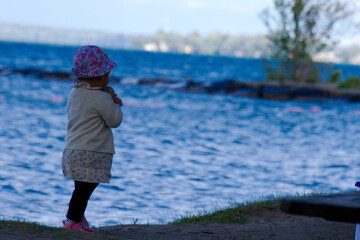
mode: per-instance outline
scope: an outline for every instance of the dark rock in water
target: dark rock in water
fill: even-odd
[[[329,97],[330,94],[329,91],[328,91],[324,89],[313,88],[307,87],[302,87],[294,90],[294,95],[298,97],[309,96],[327,97]]]
[[[190,79],[187,79],[183,87],[180,87],[179,90],[191,92],[201,92],[205,93],[206,92],[204,88],[203,89],[203,84],[199,82],[196,82]]]
[[[277,94],[281,95],[286,94],[290,95],[294,93],[292,89],[285,87],[281,87],[267,86],[263,86],[262,89],[263,95],[268,94]]]
[[[66,81],[71,81],[75,80],[74,76],[71,73],[62,71],[50,71],[39,69],[30,68],[26,69],[11,69],[3,68],[1,69],[0,70],[0,75],[16,74],[27,75],[33,76],[40,79],[54,79]],[[114,83],[119,83],[121,82],[121,78],[113,77],[111,77],[111,81]]]
[[[71,79],[71,75],[68,73],[62,71],[58,71],[56,72],[47,72],[42,75],[42,78],[53,78],[61,80],[69,80]]]
[[[293,99],[294,97],[294,92],[291,88],[280,86],[263,86],[262,85],[260,94],[262,98],[268,99],[285,100]]]
[[[202,84],[198,82],[196,82],[192,80],[188,80],[184,88],[187,88],[198,87],[202,86]]]
[[[123,78],[113,77],[115,76],[110,76],[111,82],[112,83],[121,83],[122,79]]]
[[[351,102],[360,102],[360,90],[356,89],[339,89],[341,90],[334,91],[330,93],[330,97],[332,98],[339,99]]]
[[[56,72],[42,70],[34,69],[25,69],[24,71],[23,69],[23,74],[28,75],[36,76],[37,78],[46,79],[52,78],[62,80],[68,80],[72,77],[71,76],[69,73],[58,71],[54,71]]]
[[[259,89],[255,88],[242,88],[244,89],[239,89],[231,93],[233,94],[233,95],[245,97],[252,97],[256,98],[259,97]]]
[[[6,68],[0,68],[0,76],[3,76],[8,75],[14,73],[12,71]]]
[[[160,78],[150,79],[143,78],[139,80],[138,84],[145,84],[154,85],[160,83],[171,84],[176,83],[176,81],[163,78]]]
[[[4,75],[4,72],[8,74],[10,73],[15,74],[29,75],[33,76],[37,78],[44,79],[50,79],[67,80],[71,80],[72,76],[71,74],[66,72],[60,71],[50,71],[38,69],[28,68],[30,69],[8,69],[4,68],[6,69],[1,69],[0,72],[1,75]]]
[[[330,97],[330,92],[324,89],[320,89],[308,87],[304,87],[304,88],[295,89],[294,92],[294,99],[304,101],[318,101],[316,102],[323,101],[327,101]]]
[[[227,93],[232,92],[239,88],[237,85],[238,82],[236,80],[232,79],[228,79],[223,81],[215,82],[206,87],[205,88],[206,91],[210,93],[220,92],[224,92]]]
[[[351,102],[360,102],[360,89],[338,89],[338,85],[333,83],[324,83],[310,84],[293,82],[289,81],[281,83],[277,82],[240,82],[233,79],[228,79],[216,82],[197,82],[191,79],[187,78],[180,80],[172,80],[164,78],[155,78],[153,79],[143,78],[135,82],[135,84],[143,84],[180,90],[184,91],[204,93],[209,93],[230,94],[238,96],[260,98],[278,100],[290,100],[313,101],[326,101],[330,99],[334,99],[343,100]],[[35,69],[31,68],[27,69],[11,69],[0,67],[0,75],[16,74],[29,75],[42,79],[74,80],[71,73],[60,71],[50,71],[39,69]],[[112,83],[121,83],[123,78],[111,77]]]

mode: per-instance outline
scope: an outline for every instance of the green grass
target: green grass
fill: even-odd
[[[229,204],[231,205],[222,209],[211,212],[203,211],[201,213],[191,214],[187,216],[182,216],[179,220],[175,220],[174,223],[193,223],[202,222],[207,223],[211,222],[230,223],[245,223],[248,217],[256,214],[260,213],[265,210],[275,211],[279,206],[280,202],[280,198],[275,198],[277,199],[262,200],[247,202],[240,204]]]
[[[55,230],[56,228],[33,222],[28,222],[25,220],[1,220],[0,223],[0,230],[6,229],[6,230],[10,231],[14,231],[16,230],[25,233],[41,233],[50,231],[50,232]]]
[[[360,78],[356,76],[352,76],[354,77],[350,77],[344,81],[340,81],[339,88],[360,88]]]
[[[245,223],[250,216],[253,216],[265,211],[274,211],[279,209],[281,199],[291,197],[298,197],[327,194],[325,193],[315,193],[303,194],[298,193],[291,195],[286,195],[261,198],[255,200],[249,201],[242,203],[232,203],[227,207],[217,210],[211,212],[203,211],[201,213],[189,214],[185,216],[181,216],[180,219],[174,221],[173,223],[197,223],[201,222],[206,223],[214,222],[227,223]]]
[[[78,240],[107,240],[122,239],[120,238],[112,237],[100,234],[92,234],[86,233],[65,229],[61,227],[52,227],[37,223],[33,222],[28,222],[24,220],[0,220],[0,240],[3,235],[8,236],[20,236],[24,239],[48,239],[71,240],[75,239]]]
[[[201,223],[199,222],[208,223],[212,222],[229,223],[245,223],[249,217],[259,215],[263,212],[268,211],[275,211],[279,209],[280,202],[282,198],[295,197],[300,197],[312,195],[320,195],[326,193],[311,193],[309,194],[303,194],[285,195],[274,197],[265,197],[242,203],[229,203],[228,206],[219,210],[215,210],[211,212],[203,211],[201,213],[189,214],[186,216],[181,216],[180,219],[170,223]],[[38,223],[15,220],[0,220],[0,240],[2,236],[15,235],[28,239],[56,239],[65,240],[76,239],[80,240],[84,239],[91,240],[96,240],[121,239],[121,238],[113,236],[104,235],[96,232],[96,227],[95,230],[95,234],[91,234],[74,231],[58,227],[51,227]],[[139,224],[138,219],[134,219],[133,224]]]

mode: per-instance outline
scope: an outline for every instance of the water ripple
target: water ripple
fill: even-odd
[[[124,121],[121,127],[114,131],[116,153],[112,170],[113,177],[110,184],[101,184],[94,193],[88,207],[87,216],[94,225],[129,223],[134,219],[139,219],[143,222],[165,222],[189,211],[211,209],[219,202],[242,201],[269,194],[320,191],[336,191],[351,190],[355,181],[359,180],[360,160],[360,128],[358,124],[360,117],[355,111],[360,105],[337,102],[316,103],[321,112],[310,112],[315,103],[308,102],[286,102],[249,99],[219,95],[209,95],[179,92],[162,89],[155,90],[144,86],[114,85],[115,90],[120,95],[144,106],[133,105],[123,106]],[[70,90],[69,83],[39,80],[24,76],[10,76],[1,79],[7,91],[0,103],[0,143],[3,150],[0,154],[0,175],[2,194],[0,201],[3,218],[24,218],[59,226],[67,209],[67,205],[73,189],[73,183],[63,178],[61,171],[61,158],[66,132],[66,99]],[[289,106],[301,107],[305,111],[297,113],[287,111]],[[52,103],[51,96],[61,97],[65,102]],[[163,104],[162,108],[150,108],[151,104]]]

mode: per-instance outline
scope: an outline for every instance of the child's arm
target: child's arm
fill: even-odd
[[[98,102],[97,103],[97,108],[100,115],[103,119],[104,120],[106,125],[111,128],[115,128],[117,127],[121,124],[123,117],[123,113],[119,104],[114,103],[113,100],[110,95],[106,94],[107,95],[103,94],[102,101]]]
[[[113,101],[114,103],[119,105],[122,106],[122,100],[117,97],[117,95],[112,87],[108,86],[105,88],[105,92],[109,93],[110,95],[113,99]]]
[[[124,104],[122,104],[122,100],[119,98],[118,98],[116,94],[113,96],[112,95],[113,101],[114,103],[119,105],[120,107]]]

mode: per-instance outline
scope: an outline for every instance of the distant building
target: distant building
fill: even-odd
[[[339,63],[341,60],[336,56],[335,52],[331,51],[329,52],[322,52],[318,53],[313,56],[313,61],[318,62],[324,62],[331,63],[329,62],[335,63]]]
[[[159,43],[159,50],[162,52],[168,52],[169,50],[169,46],[165,41],[164,43],[163,41]]]
[[[241,58],[246,56],[246,52],[242,50],[238,50],[234,53],[235,57]]]
[[[159,49],[156,43],[148,43],[143,46],[143,47],[145,51],[153,52],[157,52]]]
[[[254,52],[253,57],[256,58],[261,58],[262,56],[262,52],[258,50]]]
[[[186,54],[190,54],[194,53],[194,49],[193,46],[189,45],[185,45],[184,49],[184,53]]]

